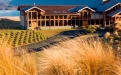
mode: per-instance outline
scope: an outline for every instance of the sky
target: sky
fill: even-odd
[[[37,5],[91,5],[89,4],[94,5],[101,2],[101,0],[12,0],[10,3],[10,4],[15,5],[19,5],[30,4],[34,4],[35,3]],[[116,0],[120,2],[121,2],[121,0]]]

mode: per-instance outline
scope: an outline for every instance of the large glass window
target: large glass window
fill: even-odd
[[[29,12],[29,19],[31,19],[31,12]]]
[[[30,20],[29,23],[29,27],[33,26],[32,25]]]
[[[45,19],[45,16],[42,16],[42,19]]]
[[[46,16],[46,19],[49,19],[49,16]]]
[[[84,17],[87,17],[87,12],[84,12]]]
[[[32,12],[32,19],[37,19],[37,13],[36,12]]]

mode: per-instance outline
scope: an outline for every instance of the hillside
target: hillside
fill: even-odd
[[[13,0],[0,0],[1,3],[8,3]]]
[[[0,10],[16,10],[17,8],[17,6],[12,5],[5,3],[1,3],[0,1]]]

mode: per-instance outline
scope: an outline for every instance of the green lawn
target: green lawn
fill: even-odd
[[[76,30],[78,29],[53,29],[51,30],[40,30],[38,31],[48,36],[49,37],[51,37],[65,31]]]

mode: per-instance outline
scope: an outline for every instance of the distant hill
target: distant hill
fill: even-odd
[[[13,0],[0,0],[1,3],[8,3]]]
[[[0,10],[16,10],[17,8],[17,6],[11,5],[7,3],[4,3],[0,2]]]

